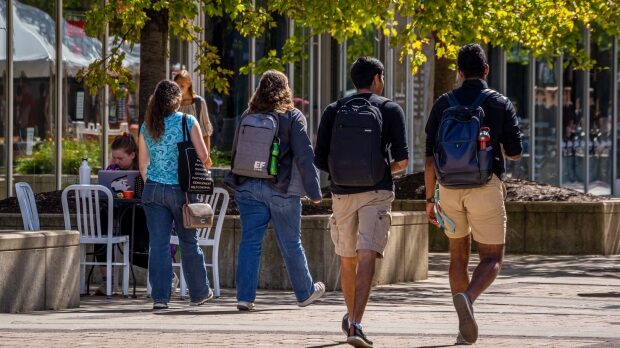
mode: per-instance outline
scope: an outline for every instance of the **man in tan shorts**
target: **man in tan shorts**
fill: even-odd
[[[522,151],[521,134],[515,109],[507,98],[496,92],[486,93],[487,86],[485,79],[489,70],[484,52],[478,44],[461,46],[457,60],[458,74],[462,82],[462,86],[452,91],[452,95],[444,94],[434,103],[425,131],[427,136],[425,170],[426,210],[429,221],[439,227],[439,219],[450,242],[449,247],[450,255],[449,278],[454,305],[459,319],[459,331],[456,344],[473,344],[478,339],[478,327],[474,318],[473,303],[492,283],[498,274],[503,260],[506,229],[506,213],[504,203],[506,192],[505,187],[500,179],[505,176],[504,156],[511,160],[518,160]],[[470,106],[474,104],[480,106],[484,112],[481,125],[489,128],[490,140],[488,145],[492,151],[492,176],[488,182],[473,188],[458,188],[439,185],[439,217],[435,212],[435,189],[437,181],[434,152],[438,144],[438,134],[444,111],[455,104],[452,98],[456,98],[459,105]],[[470,280],[468,270],[472,235],[478,246],[480,262],[474,271]],[[484,140],[484,148],[482,144],[476,151],[484,150],[487,144]],[[458,178],[461,174],[457,172],[453,178]],[[480,97],[485,93],[486,99]]]
[[[347,343],[357,347],[373,347],[373,342],[366,337],[362,330],[361,321],[369,297],[377,257],[382,257],[388,240],[391,221],[391,204],[394,198],[394,186],[391,173],[403,171],[408,164],[408,151],[405,134],[405,117],[402,109],[397,103],[379,96],[384,88],[383,64],[375,58],[361,57],[351,66],[351,78],[357,89],[357,93],[333,103],[324,110],[318,129],[314,160],[316,167],[329,173],[331,180],[330,188],[333,195],[333,214],[331,218],[331,234],[336,254],[340,256],[341,266],[341,283],[347,311],[342,320],[342,330],[347,336]]]

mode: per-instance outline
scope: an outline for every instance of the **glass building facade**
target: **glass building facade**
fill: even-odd
[[[138,90],[116,99],[106,89],[91,97],[76,77],[77,71],[102,55],[113,40],[103,31],[99,37],[88,37],[84,31],[85,12],[92,6],[99,6],[99,1],[74,1],[0,0],[0,25],[8,30],[0,30],[0,195],[0,199],[13,194],[13,184],[22,181],[30,183],[35,192],[58,190],[78,181],[77,169],[83,156],[88,157],[94,171],[107,165],[109,158],[109,144],[122,130],[138,134]],[[584,46],[597,65],[587,71],[575,70],[567,57],[550,62],[534,59],[519,46],[506,51],[491,47],[487,48],[491,69],[489,85],[509,97],[517,110],[524,139],[524,153],[519,161],[507,163],[508,175],[515,178],[534,180],[601,195],[620,196],[618,137],[618,107],[620,79],[617,38],[584,31]],[[411,151],[408,172],[422,171],[424,167],[425,125],[432,103],[433,60],[431,52],[427,52],[430,61],[411,76],[408,62],[400,60],[399,50],[377,31],[368,29],[361,38],[340,44],[327,35],[311,36],[309,30],[286,18],[275,18],[278,25],[268,30],[260,37],[246,38],[233,30],[234,26],[222,19],[206,19],[204,14],[195,19],[197,24],[207,23],[204,38],[217,47],[225,67],[235,72],[230,81],[231,90],[228,95],[205,91],[200,75],[194,73],[194,89],[206,99],[214,132],[211,144],[221,149],[230,149],[236,124],[260,76],[238,74],[239,68],[281,47],[289,35],[303,35],[305,39],[302,59],[286,67],[296,106],[307,116],[310,137],[315,138],[322,110],[331,102],[355,91],[347,72],[351,63],[360,54],[374,55],[384,62],[386,85],[384,95],[400,104],[405,111],[408,142]],[[195,45],[172,39],[169,44],[168,77],[180,69],[194,70],[193,56],[197,49]],[[124,47],[127,57],[125,63],[132,71],[135,82],[139,80],[139,44],[132,48]],[[400,19],[397,25],[406,25],[407,19]]]

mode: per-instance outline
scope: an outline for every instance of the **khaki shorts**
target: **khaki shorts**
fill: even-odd
[[[450,238],[461,238],[467,236],[471,233],[475,241],[485,244],[504,244],[505,242],[507,217],[504,202],[506,195],[506,190],[504,184],[497,176],[493,175],[492,179],[484,186],[470,189],[449,189],[439,185],[439,192],[440,205],[444,213],[454,222],[456,226],[454,235],[446,231],[446,235]]]
[[[372,250],[377,252],[379,257],[383,257],[383,253],[388,240],[391,221],[391,204],[394,199],[394,192],[385,190],[379,190],[354,194],[342,195],[333,194],[333,213],[330,219],[330,227],[332,240],[335,246],[336,255],[347,257],[356,257],[356,250]]]

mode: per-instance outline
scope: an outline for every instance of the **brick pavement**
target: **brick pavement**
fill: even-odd
[[[296,307],[291,291],[260,291],[257,300],[257,312],[241,313],[235,310],[234,290],[225,290],[222,297],[203,307],[188,307],[185,301],[174,300],[170,310],[153,312],[149,301],[141,292],[139,299],[84,297],[80,309],[0,315],[0,347],[38,347],[90,346],[107,347],[165,346],[264,347],[347,347],[338,326],[344,310],[341,293],[329,293],[319,302],[303,309]],[[480,329],[478,347],[620,347],[620,256],[508,256],[500,278],[476,303],[476,316]],[[365,331],[378,347],[445,347],[453,345],[457,329],[457,319],[452,306],[447,281],[447,254],[431,254],[429,280],[421,282],[375,287],[364,319]]]

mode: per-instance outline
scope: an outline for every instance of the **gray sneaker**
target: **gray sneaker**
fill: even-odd
[[[252,311],[255,309],[255,305],[253,302],[243,301],[239,301],[237,305],[237,309],[240,311]]]
[[[460,332],[459,332],[456,339],[455,345],[471,345],[474,343],[471,343],[464,339]]]
[[[204,298],[199,300],[192,301],[191,300],[189,305],[192,306],[200,306],[208,302],[213,298],[214,294],[214,293],[210,288],[208,296]]]
[[[297,302],[299,307],[304,307],[309,305],[320,298],[324,295],[326,289],[324,284],[321,282],[316,282],[318,283],[314,283],[314,292],[305,300],[301,302]]]
[[[457,293],[453,298],[453,302],[458,316],[459,322],[459,332],[464,340],[471,343],[475,343],[477,339],[478,335],[478,327],[474,317],[472,304],[468,296],[464,293]]]

